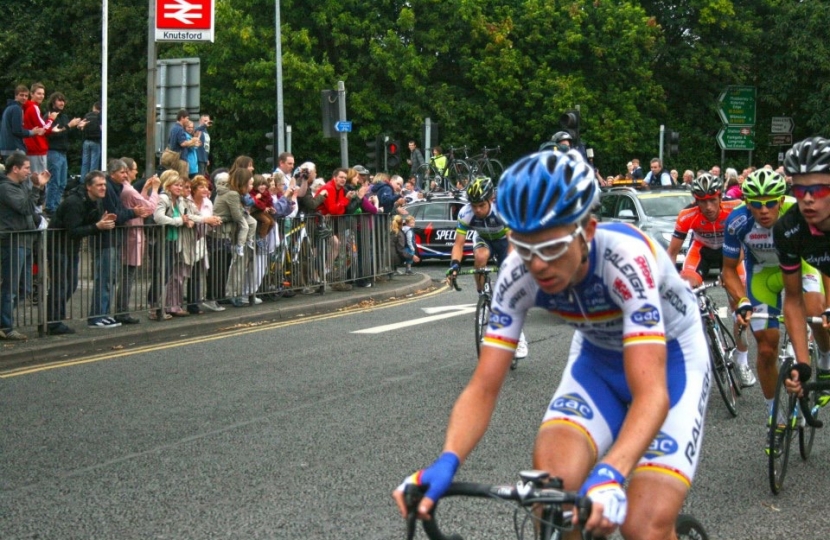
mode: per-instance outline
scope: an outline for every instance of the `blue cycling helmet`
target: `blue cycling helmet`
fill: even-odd
[[[499,193],[496,199],[497,212],[511,230],[519,233],[530,234],[543,230],[578,222],[586,216],[595,205],[598,197],[598,189],[593,170],[576,150],[565,152],[554,150],[538,152],[521,159],[504,171],[499,183]]]

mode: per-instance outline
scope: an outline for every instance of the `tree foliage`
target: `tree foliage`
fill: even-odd
[[[558,129],[558,117],[564,110],[580,106],[583,137],[605,174],[619,172],[633,156],[646,160],[657,154],[659,125],[681,132],[681,156],[666,159],[671,167],[698,169],[720,161],[715,136],[721,127],[716,111],[716,97],[728,85],[756,85],[758,92],[756,163],[773,161],[780,148],[767,146],[770,117],[793,116],[797,138],[828,131],[830,117],[830,49],[823,37],[830,20],[830,4],[821,0],[349,0],[281,1],[283,107],[286,123],[292,126],[292,150],[299,161],[315,160],[323,174],[339,163],[339,142],[322,136],[319,92],[346,83],[348,116],[355,126],[350,136],[350,163],[364,162],[365,142],[384,132],[402,140],[419,138],[425,116],[440,124],[440,144],[477,148],[501,144],[506,162],[535,149]],[[201,107],[217,119],[212,132],[214,165],[227,165],[237,154],[250,154],[262,165],[265,155],[265,134],[276,121],[275,8],[273,0],[217,0],[215,43],[158,44],[159,58],[199,56],[202,68]],[[69,96],[69,113],[80,116],[101,96],[101,3],[96,0],[34,0],[28,3],[2,3],[0,15],[7,24],[0,28],[0,86],[10,98],[15,84],[42,81],[50,92],[58,89]],[[109,4],[109,155],[144,156],[148,0],[124,0]],[[741,166],[748,161],[745,153],[728,153],[726,162]],[[78,166],[78,152],[69,158],[71,170]]]

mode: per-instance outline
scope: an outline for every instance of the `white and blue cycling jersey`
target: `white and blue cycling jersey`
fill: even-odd
[[[507,237],[509,230],[503,221],[495,211],[495,205],[491,201],[489,214],[482,219],[476,216],[470,203],[468,203],[459,210],[456,234],[466,237],[468,230],[474,230],[474,235],[472,239],[474,249],[484,246],[488,247],[499,265],[505,261],[508,250]]]
[[[667,380],[671,407],[667,419],[638,467],[670,474],[690,484],[697,466],[710,380],[708,350],[696,299],[687,282],[681,279],[667,253],[636,228],[625,223],[599,224],[591,242],[587,275],[580,283],[561,293],[551,295],[543,292],[516,253],[511,253],[502,267],[494,288],[491,320],[484,339],[484,345],[514,351],[529,308],[538,307],[559,315],[576,330],[571,345],[568,363],[542,423],[564,423],[577,426],[588,438],[598,458],[608,450],[619,433],[631,400],[623,363],[624,348],[640,344],[665,344],[667,351]]]

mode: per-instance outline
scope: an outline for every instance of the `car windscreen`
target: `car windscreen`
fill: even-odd
[[[684,208],[692,202],[692,195],[673,195],[671,196],[661,196],[641,197],[640,200],[646,215],[650,217],[676,217],[681,211]]]

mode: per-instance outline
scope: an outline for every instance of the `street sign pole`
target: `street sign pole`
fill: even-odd
[[[663,163],[664,143],[665,125],[661,124],[659,130],[659,159],[662,167]]]
[[[345,86],[343,81],[338,81],[338,93],[339,115],[339,122],[346,122],[346,99]],[[348,132],[344,131],[340,131],[340,138],[341,162],[341,167],[348,168]]]

